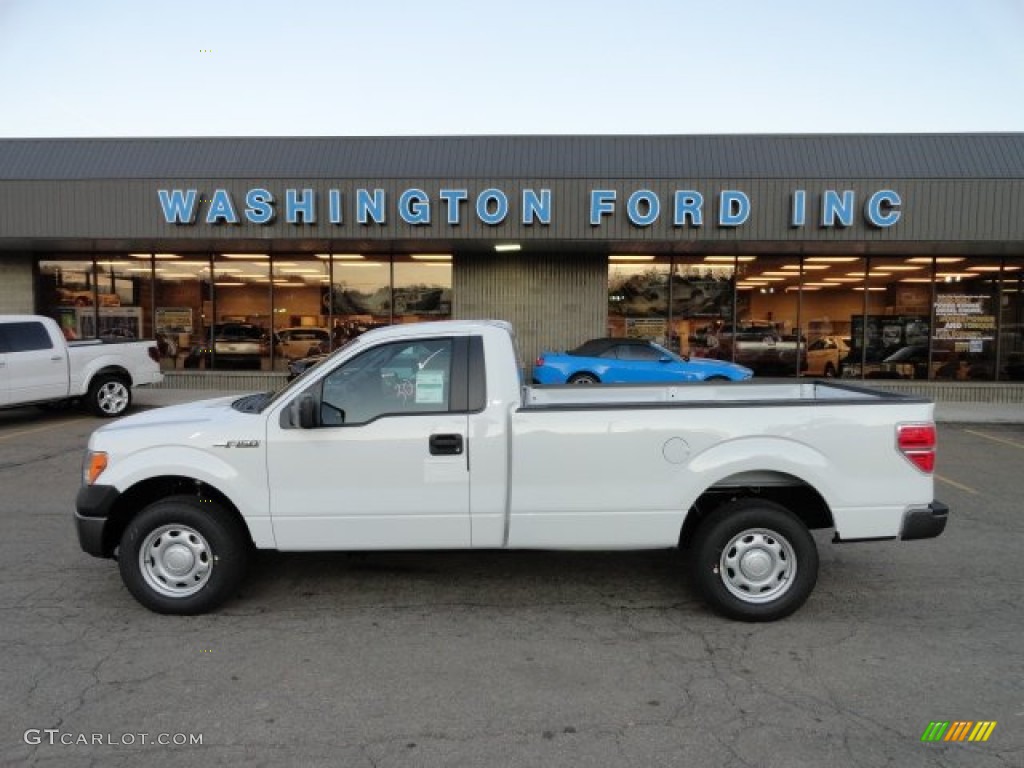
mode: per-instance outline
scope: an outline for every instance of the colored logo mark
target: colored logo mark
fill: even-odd
[[[984,742],[988,740],[997,725],[997,721],[931,721],[921,737],[921,742],[937,742],[941,741],[950,742]]]

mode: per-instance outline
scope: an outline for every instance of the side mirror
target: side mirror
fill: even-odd
[[[297,397],[289,404],[288,409],[291,425],[303,429],[309,429],[317,427],[317,399],[313,394],[307,393],[303,393]]]

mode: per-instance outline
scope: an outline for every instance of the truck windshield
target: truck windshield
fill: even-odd
[[[276,392],[266,393],[265,400],[261,402],[256,412],[261,412],[272,404],[305,386],[312,370],[319,370],[340,353],[356,344],[360,339],[355,338],[350,340],[333,352],[330,356],[320,363],[307,369],[300,375]],[[237,400],[233,407],[239,402]]]

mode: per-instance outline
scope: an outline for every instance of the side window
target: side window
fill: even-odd
[[[53,343],[43,324],[39,322],[28,321],[30,322],[20,322],[4,323],[2,333],[6,338],[6,347],[8,352],[19,352],[52,349]]]
[[[365,424],[379,417],[446,412],[451,411],[453,343],[451,339],[422,339],[382,345],[367,350],[330,373],[323,381],[320,416],[321,426],[332,426]]]
[[[620,357],[623,359],[637,361],[655,361],[660,360],[661,356],[660,352],[649,346],[629,345],[621,347]]]

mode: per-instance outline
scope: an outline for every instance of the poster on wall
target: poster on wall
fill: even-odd
[[[927,347],[929,335],[929,319],[919,315],[868,315],[865,321],[864,315],[852,315],[851,320],[851,349],[859,350],[866,331],[866,347],[870,358],[880,359],[905,347]]]
[[[954,346],[960,351],[979,351],[984,342],[995,340],[996,320],[990,309],[991,299],[986,295],[947,294],[938,296],[935,303],[935,326],[934,339],[957,342]]]
[[[625,321],[625,336],[628,338],[634,338],[651,340],[660,343],[664,343],[666,332],[666,321],[663,319],[647,319],[627,318]]]
[[[652,268],[639,273],[633,273],[626,269],[613,269],[609,279],[609,310],[615,314],[633,317],[667,316],[669,299],[669,273],[663,269]],[[671,289],[672,313],[674,318],[713,317],[730,316],[732,311],[733,284],[731,279],[712,276],[675,274],[672,279]]]
[[[193,320],[192,307],[157,307],[155,317],[156,332],[163,334],[193,333]]]
[[[75,311],[77,318],[77,328],[78,338],[99,338],[111,340],[141,339],[142,317],[142,309],[138,307],[100,307],[96,309],[89,307],[77,307]]]

